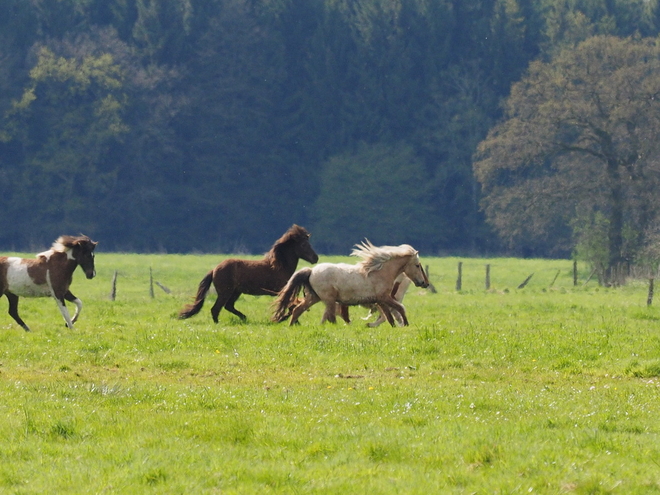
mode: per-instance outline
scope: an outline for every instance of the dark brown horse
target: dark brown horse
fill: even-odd
[[[9,301],[9,315],[26,331],[31,331],[18,314],[18,304],[19,296],[30,297],[42,297],[53,296],[68,327],[72,328],[80,313],[82,302],[70,292],[69,288],[72,281],[73,272],[80,265],[88,279],[95,277],[94,250],[97,244],[88,237],[82,236],[62,236],[58,238],[49,250],[37,255],[36,259],[24,259],[16,257],[0,257],[0,297],[5,294]],[[76,310],[72,319],[65,305],[65,300],[76,304]]]
[[[262,260],[252,260],[228,259],[222,262],[206,275],[200,283],[194,303],[186,306],[179,314],[179,318],[184,319],[196,315],[202,308],[212,282],[217,292],[217,299],[211,310],[213,321],[217,323],[219,314],[223,307],[243,320],[247,317],[233,306],[241,294],[275,296],[286,284],[291,276],[296,270],[299,258],[313,264],[319,260],[309,241],[310,235],[304,228],[294,224],[281,238],[277,240]]]

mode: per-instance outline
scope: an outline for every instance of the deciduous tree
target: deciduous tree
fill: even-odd
[[[527,75],[512,87],[511,96],[506,100],[505,118],[489,132],[488,138],[480,143],[474,169],[485,193],[483,205],[489,219],[504,238],[512,244],[533,245],[534,241],[556,241],[563,236],[566,246],[570,246],[570,224],[581,216],[601,212],[607,220],[607,257],[605,271],[622,262],[632,260],[641,240],[640,234],[657,211],[649,191],[649,185],[660,183],[657,157],[660,150],[657,130],[660,126],[660,47],[655,39],[639,40],[600,36],[588,39],[572,49],[564,50],[549,63],[538,61],[531,64]],[[624,244],[632,237],[624,232],[636,232],[639,242]]]

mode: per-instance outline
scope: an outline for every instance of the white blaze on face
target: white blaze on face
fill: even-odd
[[[18,296],[31,297],[42,297],[50,295],[50,290],[47,284],[36,285],[30,277],[28,273],[28,266],[22,262],[21,258],[11,257],[7,260],[9,265],[7,272],[8,291]]]

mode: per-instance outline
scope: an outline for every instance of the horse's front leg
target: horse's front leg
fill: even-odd
[[[396,327],[395,322],[389,307],[385,304],[379,303],[376,305],[379,311],[379,319],[375,322],[368,323],[367,326],[371,328],[377,327],[381,323],[386,319],[391,326]]]
[[[368,327],[373,328],[377,327],[381,324],[386,321],[387,317],[387,315],[386,311],[389,312],[389,311],[386,307],[378,305],[376,305],[376,309],[378,310],[378,318],[373,322],[369,322],[367,325]],[[370,312],[369,315],[370,317],[372,311],[370,308]]]
[[[402,304],[393,298],[390,297],[384,301],[383,300],[384,304],[398,312],[401,318],[400,322],[404,326],[408,326],[409,324],[406,313],[405,308]],[[394,326],[392,315],[388,316],[388,322]],[[392,321],[389,319],[392,318]]]
[[[71,302],[76,305],[76,310],[71,320],[72,324],[76,322],[82,309],[83,304],[81,300],[75,296],[69,291],[63,296],[65,300]]]
[[[64,301],[64,298],[60,299],[61,298],[54,297],[57,305],[65,321],[68,328],[73,330],[73,322]]]
[[[65,321],[68,328],[73,330],[73,323],[71,319],[70,315],[64,301],[64,296],[58,298],[51,281],[50,272],[49,269],[46,273],[46,280],[52,296],[55,300],[58,307]]]

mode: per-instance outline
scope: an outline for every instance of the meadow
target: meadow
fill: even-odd
[[[632,281],[620,288],[600,288],[582,265],[578,285],[574,286],[571,260],[422,258],[437,292],[411,287],[405,299],[411,326],[366,328],[364,308],[351,308],[352,324],[320,325],[322,305],[314,306],[295,327],[270,322],[272,298],[243,296],[236,305],[249,318],[245,324],[223,310],[216,326],[209,317],[212,294],[200,314],[188,320],[175,319],[180,308],[191,299],[201,278],[225,256],[217,255],[139,255],[97,253],[97,277],[90,281],[77,271],[71,290],[85,303],[75,330],[67,329],[52,299],[20,299],[20,314],[33,331],[26,334],[6,313],[6,298],[0,304],[0,492],[16,494],[58,493],[259,494],[269,493],[340,494],[516,493],[631,494],[660,493],[660,299],[647,308],[647,280]],[[455,288],[458,262],[463,261],[462,291]],[[114,270],[118,270],[116,300],[109,299]],[[491,288],[484,289],[485,264],[491,265]],[[150,296],[150,268],[154,280],[171,290],[169,294],[156,285]],[[344,258],[321,256],[321,261],[348,261]],[[532,273],[524,289],[516,288]]]

